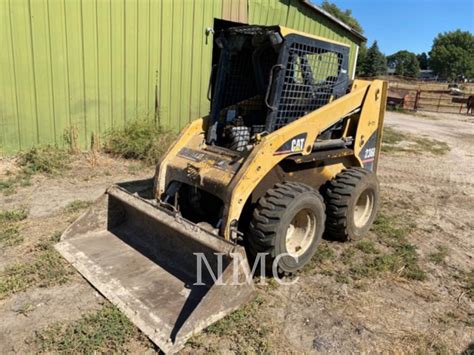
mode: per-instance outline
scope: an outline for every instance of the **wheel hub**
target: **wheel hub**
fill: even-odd
[[[361,228],[365,226],[369,221],[373,211],[375,198],[374,192],[371,190],[365,190],[359,197],[356,203],[354,211],[354,223],[357,228]]]
[[[294,257],[298,257],[304,254],[310,246],[315,234],[316,228],[316,218],[313,212],[308,209],[303,209],[294,216],[287,229],[286,238],[286,249],[289,254]]]

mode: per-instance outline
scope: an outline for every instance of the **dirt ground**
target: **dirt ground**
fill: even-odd
[[[469,120],[466,116],[434,114],[412,115],[387,112],[385,125],[410,137],[424,136],[447,144],[450,149],[442,154],[434,154],[429,149],[416,151],[397,149],[382,153],[378,172],[382,191],[381,215],[393,225],[388,230],[377,228],[370,232],[364,244],[344,243],[327,240],[323,242],[312,266],[301,273],[298,282],[288,287],[271,282],[266,286],[258,286],[258,300],[190,340],[183,352],[270,352],[283,351],[320,353],[385,352],[457,353],[474,351],[474,212],[474,152],[474,119]],[[70,208],[75,201],[92,201],[101,195],[106,187],[113,182],[151,176],[154,168],[144,168],[136,162],[100,156],[93,163],[84,157],[75,159],[72,169],[54,177],[34,175],[29,186],[17,187],[15,192],[7,196],[0,195],[0,211],[25,209],[28,217],[17,224],[23,240],[15,245],[0,245],[0,273],[19,263],[33,263],[38,252],[38,244],[56,235],[81,213],[81,208]],[[70,269],[66,282],[37,282],[19,292],[13,292],[0,299],[0,353],[40,351],[36,339],[43,330],[56,324],[69,324],[104,307],[105,300],[78,274]],[[408,262],[416,263],[416,275],[408,278],[403,266],[396,270],[365,262],[370,259],[381,261],[386,253],[397,253],[400,247],[386,242],[391,230],[404,231],[404,245],[416,251]],[[143,353],[157,350],[142,338],[129,338],[122,347],[123,351]],[[15,163],[4,159],[0,164],[0,177],[15,169]]]

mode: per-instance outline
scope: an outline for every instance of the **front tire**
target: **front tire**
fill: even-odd
[[[326,232],[328,236],[344,241],[353,240],[358,240],[365,236],[369,230],[376,216],[380,202],[379,193],[379,184],[376,176],[373,172],[357,167],[352,167],[341,172],[333,179],[326,184],[324,193],[327,210]]]
[[[322,238],[325,224],[325,207],[323,198],[316,190],[304,184],[293,182],[277,184],[273,189],[268,190],[265,196],[260,199],[255,209],[250,223],[249,244],[249,251],[255,259],[259,253],[268,253],[265,259],[267,270],[271,270],[274,262],[278,258],[277,270],[281,273],[292,273],[302,268],[313,256]]]

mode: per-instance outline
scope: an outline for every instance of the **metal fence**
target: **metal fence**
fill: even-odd
[[[464,94],[458,95],[452,95],[450,91],[426,90],[417,90],[406,95],[404,98],[403,108],[413,110],[446,113],[456,113],[461,114],[467,112],[467,103],[469,95]]]

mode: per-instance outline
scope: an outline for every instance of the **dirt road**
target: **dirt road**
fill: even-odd
[[[379,170],[383,204],[377,224],[364,242],[342,243],[329,240],[324,241],[310,266],[300,274],[298,282],[290,286],[283,286],[269,280],[267,285],[258,286],[259,295],[256,301],[214,325],[188,343],[184,351],[290,351],[322,353],[339,353],[377,351],[431,352],[448,353],[474,349],[474,176],[474,122],[466,121],[466,116],[431,114],[418,116],[387,112],[386,125],[393,129],[395,143],[381,155]],[[81,331],[87,331],[84,315],[94,314],[104,307],[105,300],[83,279],[54,255],[44,256],[53,240],[75,217],[113,181],[144,177],[153,174],[153,169],[136,168],[136,163],[113,159],[103,156],[92,165],[83,159],[76,161],[73,169],[58,177],[34,177],[30,186],[17,188],[15,193],[0,197],[1,210],[24,209],[28,217],[16,223],[21,237],[14,245],[0,244],[0,352],[31,352],[39,350],[81,351],[80,342],[65,328],[81,324]],[[154,350],[150,343],[131,331],[118,339],[114,329],[114,350],[141,352]],[[430,144],[447,143],[443,152],[432,150]],[[100,351],[110,349],[108,341],[97,347]],[[36,270],[51,267],[46,275]],[[1,162],[4,172],[11,162]],[[417,141],[424,134],[429,140]]]

